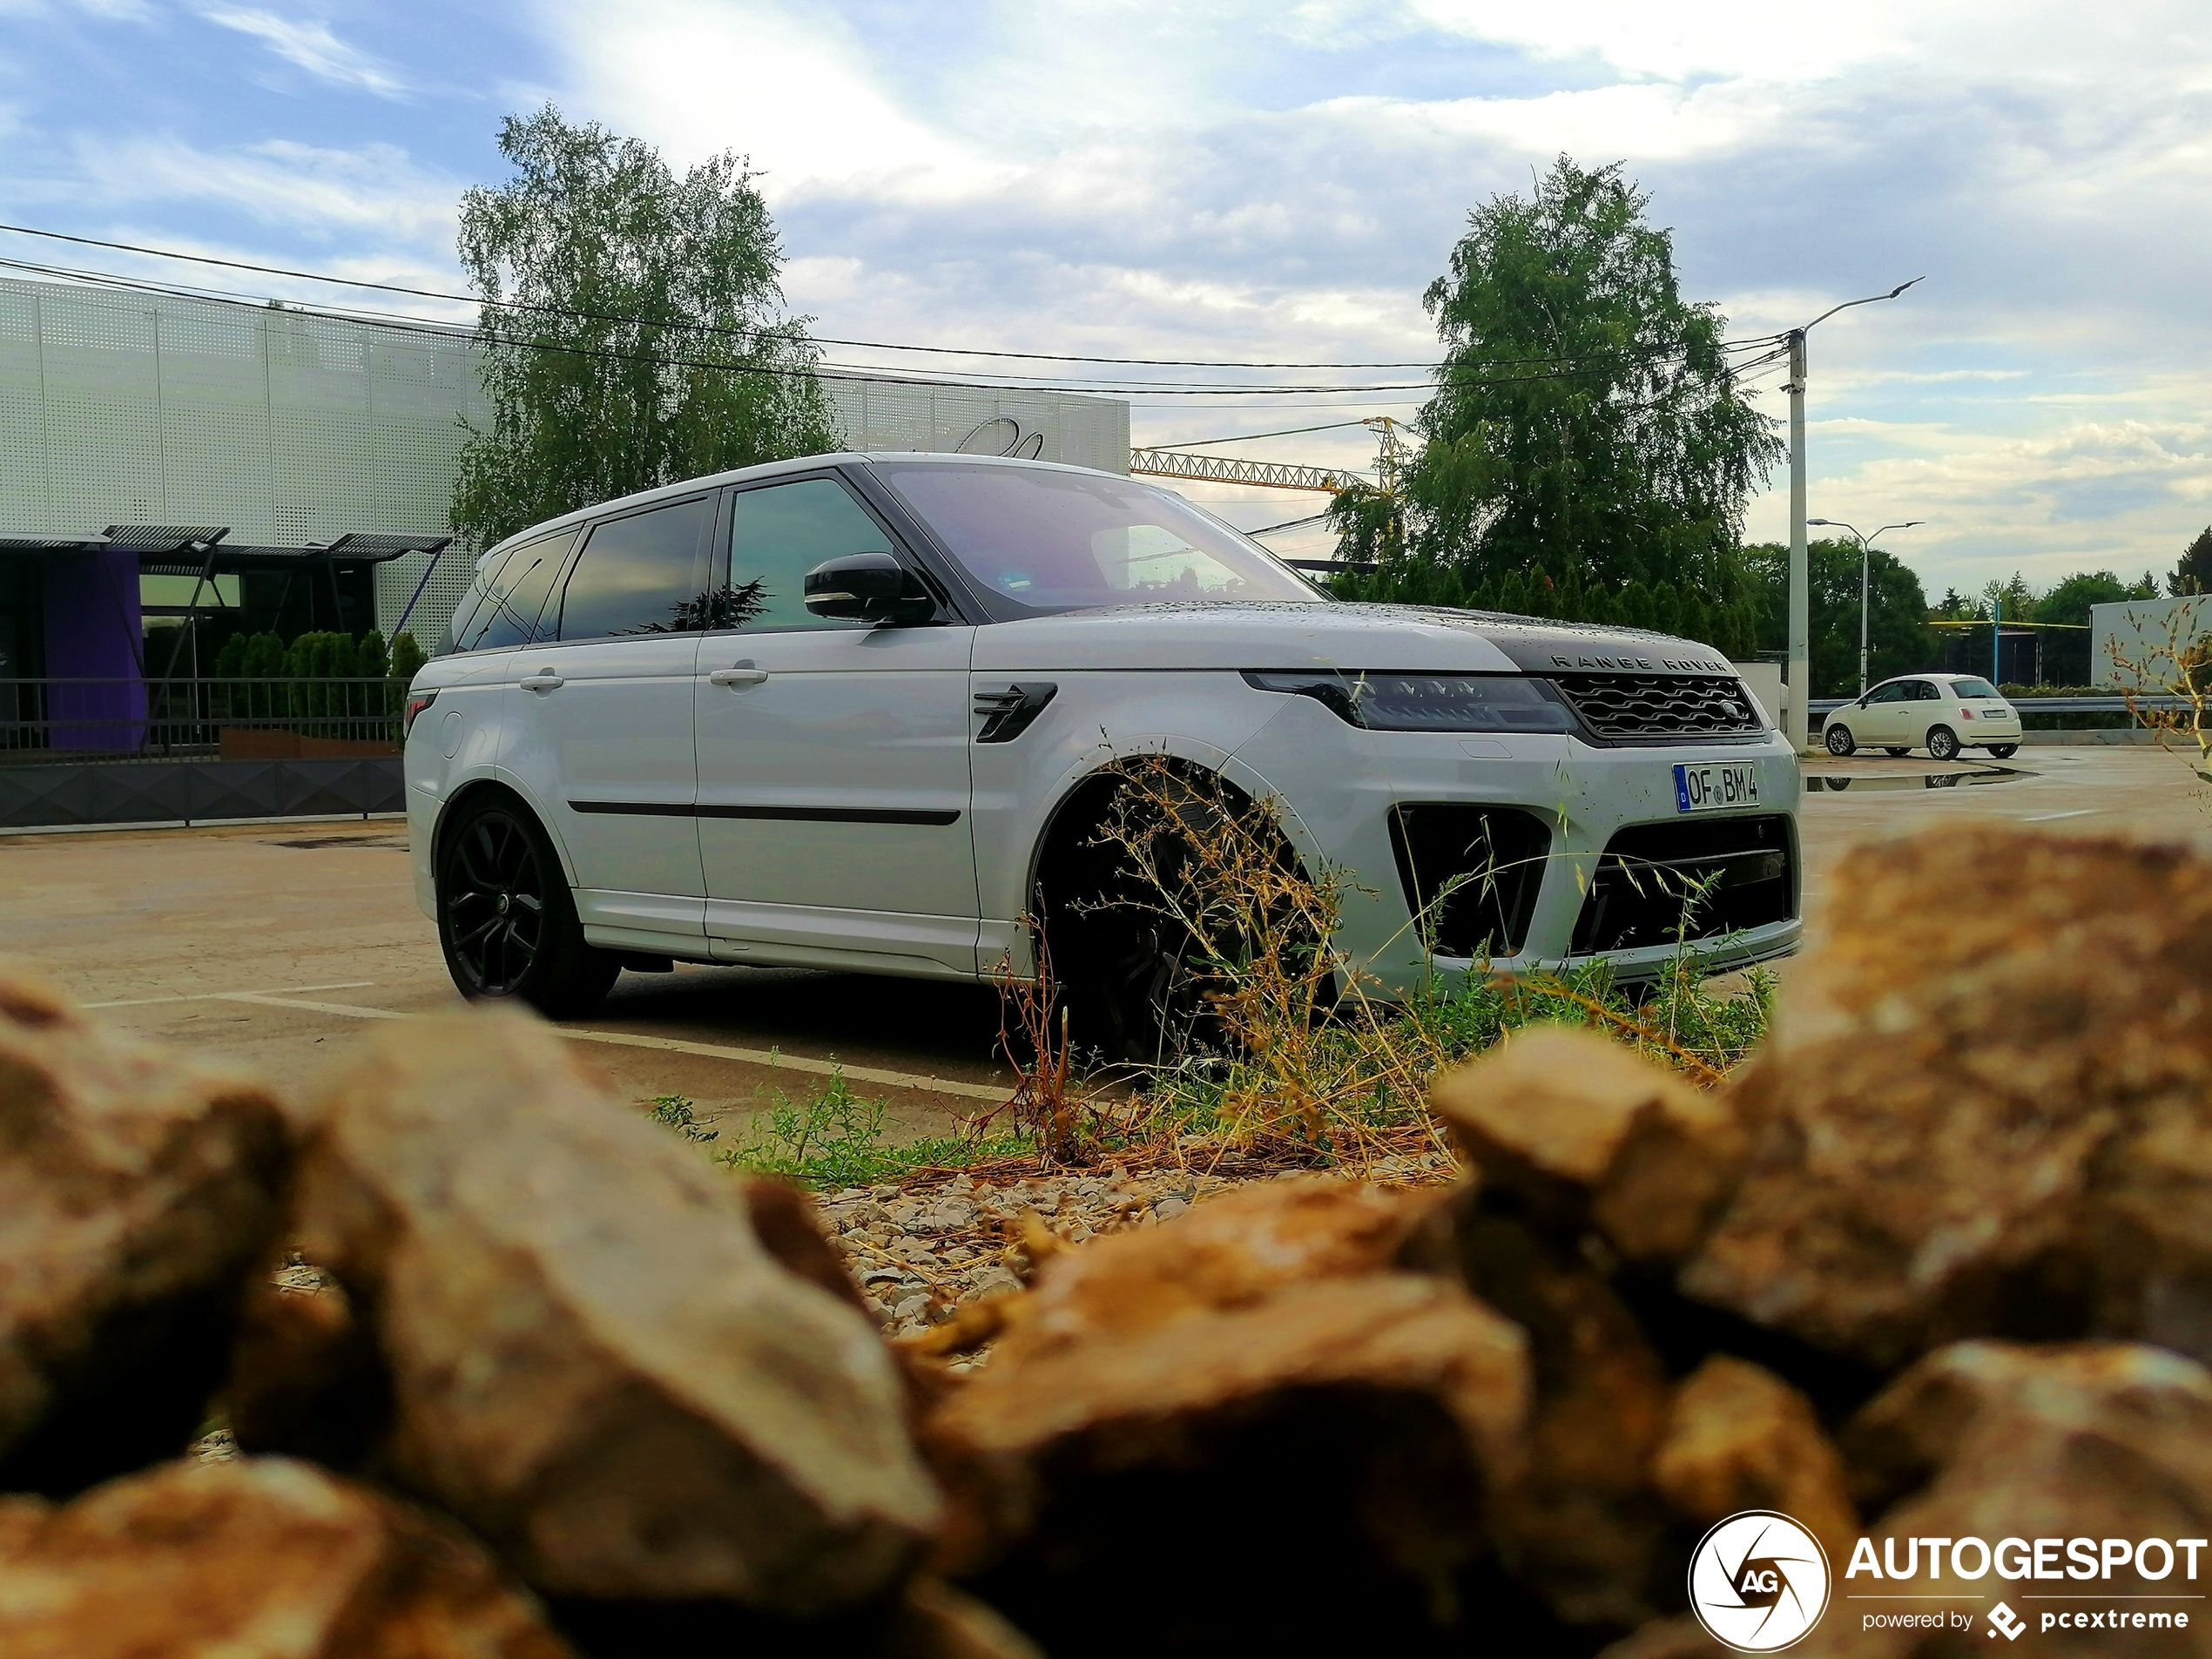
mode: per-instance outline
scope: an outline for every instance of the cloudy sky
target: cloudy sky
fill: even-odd
[[[1929,520],[1892,540],[1936,593],[2021,572],[2042,583],[2079,568],[2164,570],[2212,512],[2212,14],[2202,0],[1649,4],[1649,0],[1330,0],[1211,4],[682,0],[0,0],[0,219],[79,233],[450,287],[455,197],[502,174],[492,138],[501,115],[544,101],[656,143],[678,165],[726,148],[751,155],[784,232],[788,298],[826,335],[1028,350],[1328,361],[1421,360],[1433,346],[1419,300],[1475,205],[1568,152],[1586,165],[1624,159],[1675,237],[1686,292],[1718,303],[1738,334],[1774,331],[1913,275],[1928,279],[1902,300],[1836,317],[1811,336],[1811,511],[1861,524]],[[1415,392],[1212,399],[1132,393],[1136,440],[1166,443],[1416,410]],[[1355,465],[1370,451],[1359,428],[1262,440],[1222,451]],[[1238,496],[1230,511],[1248,526],[1297,516],[1318,498]],[[127,267],[118,255],[68,254],[0,233],[0,255]],[[1780,474],[1746,526],[1755,540],[1784,533]],[[1291,383],[1404,377],[1285,374]]]

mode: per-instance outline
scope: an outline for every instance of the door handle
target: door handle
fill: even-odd
[[[768,678],[768,671],[746,664],[729,668],[712,671],[708,677],[711,684],[719,686],[736,686],[759,685]]]
[[[551,670],[542,670],[536,673],[522,678],[518,683],[521,688],[536,691],[554,690],[564,684],[562,675]]]

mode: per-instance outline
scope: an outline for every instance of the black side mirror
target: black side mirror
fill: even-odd
[[[823,563],[805,576],[803,602],[811,614],[823,618],[909,624],[927,621],[934,613],[936,603],[921,583],[887,551],[873,550],[843,556]]]

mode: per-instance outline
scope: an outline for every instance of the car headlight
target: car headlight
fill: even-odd
[[[1429,674],[1397,671],[1245,671],[1244,679],[1255,689],[1312,698],[1353,726],[1377,731],[1457,732],[1570,732],[1576,729],[1574,715],[1548,682],[1514,676],[1460,673]]]

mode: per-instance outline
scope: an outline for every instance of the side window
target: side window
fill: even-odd
[[[577,532],[570,529],[516,547],[507,558],[469,619],[467,634],[457,639],[457,650],[490,650],[529,643],[539,613]]]
[[[448,655],[462,648],[458,642],[469,637],[475,616],[489,589],[495,584],[506,561],[516,550],[511,546],[484,556],[466,591],[453,613],[434,655]]]
[[[711,495],[597,523],[567,580],[558,610],[557,637],[564,642],[610,637],[695,631],[704,625],[705,610],[697,577],[697,557],[713,513],[714,499]]]
[[[803,585],[806,574],[826,560],[852,553],[892,550],[891,538],[836,480],[817,478],[740,491],[734,497],[727,573],[713,600],[711,626],[753,631],[868,627],[867,622],[818,618],[804,609]]]
[[[1933,702],[1941,700],[1941,691],[1935,683],[1928,681],[1916,681],[1912,683],[1912,695],[1913,701]]]
[[[1876,688],[1869,700],[1871,704],[1886,704],[1905,701],[1909,694],[1908,686],[1900,681]]]

